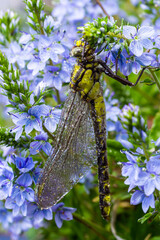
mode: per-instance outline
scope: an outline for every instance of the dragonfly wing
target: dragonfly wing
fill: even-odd
[[[62,111],[61,118],[58,126],[57,143],[50,158],[47,161],[43,169],[41,174],[37,185],[36,196],[38,204],[43,208],[47,208],[52,206],[58,202],[80,179],[90,168],[97,160],[95,138],[93,125],[89,109],[89,104],[81,99],[78,93],[70,92],[69,96],[65,103],[64,107]]]

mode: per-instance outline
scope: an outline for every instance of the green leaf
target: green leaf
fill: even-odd
[[[152,85],[156,83],[152,80],[150,79],[146,79],[140,82],[141,83],[145,83],[147,85]]]
[[[152,215],[152,213],[149,213],[145,214],[142,218],[138,219],[138,223],[139,222],[142,224],[149,219]]]
[[[115,140],[111,139],[107,139],[107,147],[110,148],[115,149],[113,150],[119,151],[123,149],[123,145],[119,142]]]

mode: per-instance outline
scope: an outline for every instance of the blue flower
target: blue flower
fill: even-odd
[[[131,201],[130,201],[132,205],[136,205],[140,203],[142,203],[142,208],[144,213],[146,213],[148,211],[149,207],[155,208],[155,204],[154,195],[152,194],[148,196],[145,195],[143,191],[137,190],[133,193],[133,194],[131,198]]]
[[[130,185],[129,189],[127,190],[129,191],[137,185],[142,187],[146,179],[143,178],[144,174],[146,177],[146,173],[142,171],[142,167],[139,166],[139,158],[126,151],[123,151],[124,154],[125,152],[127,159],[130,161],[128,162],[123,162],[122,173],[123,176],[128,177],[125,182],[125,184]],[[141,173],[141,178],[139,177],[140,175]]]
[[[73,214],[76,210],[75,208],[63,207],[64,205],[64,203],[60,203],[56,204],[56,205],[52,207],[52,211],[55,212],[55,222],[58,228],[61,228],[63,223],[63,220],[69,221],[73,219],[72,212]]]
[[[18,206],[15,200],[16,199],[8,198],[7,198],[5,202],[5,208],[10,209],[12,209],[12,213],[14,217],[19,215],[21,212],[23,216],[26,216],[27,214],[27,203],[25,200],[22,205]]]
[[[46,63],[41,61],[41,59],[37,57],[34,57],[36,58],[32,60],[28,63],[27,67],[29,70],[33,70],[32,75],[34,76],[38,74],[40,70],[41,71],[44,70],[46,65]]]
[[[50,208],[46,209],[42,209],[42,210],[35,204],[29,203],[27,207],[27,216],[32,217],[33,223],[34,224],[36,225],[43,221],[43,219],[50,220],[51,220],[53,216],[52,211],[52,209]]]
[[[32,155],[36,155],[38,153],[42,150],[48,155],[50,155],[52,147],[50,143],[47,142],[48,137],[46,133],[42,133],[44,134],[37,135],[34,139],[39,141],[35,141],[30,144],[30,152]]]
[[[5,52],[7,56],[10,63],[18,63],[18,65],[22,68],[26,67],[25,66],[25,61],[30,60],[31,58],[31,51],[30,49],[22,50],[20,46],[17,42],[12,42],[7,50],[5,50]]]
[[[55,63],[57,63],[59,58],[58,59],[58,54],[62,54],[65,50],[63,46],[59,43],[55,42],[53,37],[48,37],[43,35],[41,36],[40,36],[38,44],[39,54],[39,56],[42,62],[45,62],[50,59]]]
[[[46,117],[44,122],[44,126],[46,127],[48,131],[53,132],[55,131],[61,115],[61,110],[59,109],[52,108],[48,107],[48,111],[46,111]]]
[[[149,38],[153,36],[154,34],[154,28],[149,26],[143,26],[138,29],[137,29],[133,26],[123,26],[123,32],[124,36],[128,39],[133,39],[133,41],[131,41],[129,48],[130,50],[134,55],[139,57],[140,56],[143,54],[143,48],[149,49],[153,48],[153,44],[151,40]]]
[[[23,205],[25,202],[25,200],[29,200],[27,201],[32,202],[34,201],[34,190],[28,187],[25,188],[21,186],[17,186],[15,185],[13,189],[12,196],[11,194],[11,199],[15,202],[18,207],[23,207],[21,206],[25,207],[25,205]]]
[[[28,113],[23,113],[19,116],[19,120],[17,121],[17,125],[21,126],[21,127],[25,125],[25,132],[28,134],[34,129],[38,131],[40,131],[42,130],[41,126],[42,128],[42,123],[41,116],[44,116],[44,113],[45,105],[36,105],[38,106],[34,106],[28,110]]]
[[[12,120],[16,126],[16,127],[11,130],[12,132],[16,132],[15,139],[16,140],[18,140],[22,134],[23,130],[23,127],[20,125],[17,126],[19,119],[20,121],[21,115],[22,114],[17,114],[19,113],[15,114],[11,113],[10,116],[11,114]]]
[[[160,156],[153,156],[155,157],[151,157],[149,161],[146,164],[146,176],[141,177],[143,178],[144,178],[145,181],[143,187],[144,187],[144,191],[145,195],[149,196],[150,195],[157,189],[160,191]],[[142,176],[138,176],[140,177]]]
[[[32,157],[26,157],[28,158],[22,157],[16,157],[15,160],[16,167],[20,170],[19,171],[24,173],[29,171],[33,169],[35,165],[35,163],[33,161]]]
[[[5,167],[1,168],[0,173],[0,200],[6,199],[8,196],[12,196],[11,195],[13,184],[12,182],[14,178],[14,176],[12,168],[11,168],[7,166],[3,166]]]
[[[20,186],[27,187],[31,185],[32,183],[32,178],[29,173],[24,173],[18,177],[16,181]]]

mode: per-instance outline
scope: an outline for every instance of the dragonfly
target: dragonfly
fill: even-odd
[[[102,217],[107,220],[109,219],[111,202],[110,195],[110,186],[107,156],[106,131],[106,116],[105,105],[103,95],[103,90],[100,83],[100,77],[103,72],[121,83],[125,85],[134,86],[128,79],[123,78],[114,73],[101,59],[96,59],[95,50],[87,43],[82,40],[78,40],[72,50],[71,53],[77,60],[72,72],[70,82],[70,92],[68,97],[64,104],[57,130],[56,143],[50,156],[46,162],[38,180],[36,188],[36,201],[41,208],[48,208],[54,205],[68,193],[73,187],[89,170],[94,164],[98,165],[99,198],[99,203]],[[138,79],[136,83],[140,80]]]

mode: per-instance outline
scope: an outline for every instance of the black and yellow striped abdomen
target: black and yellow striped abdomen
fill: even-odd
[[[87,63],[83,68],[82,64],[77,63],[74,68],[71,76],[70,87],[75,91],[79,92],[83,101],[87,101],[90,107],[90,111],[93,122],[96,143],[97,159],[98,167],[99,189],[99,197],[101,213],[104,219],[108,219],[110,211],[110,198],[109,181],[108,166],[107,157],[106,134],[106,116],[105,105],[102,93],[102,90],[99,82],[100,74],[96,64]]]

